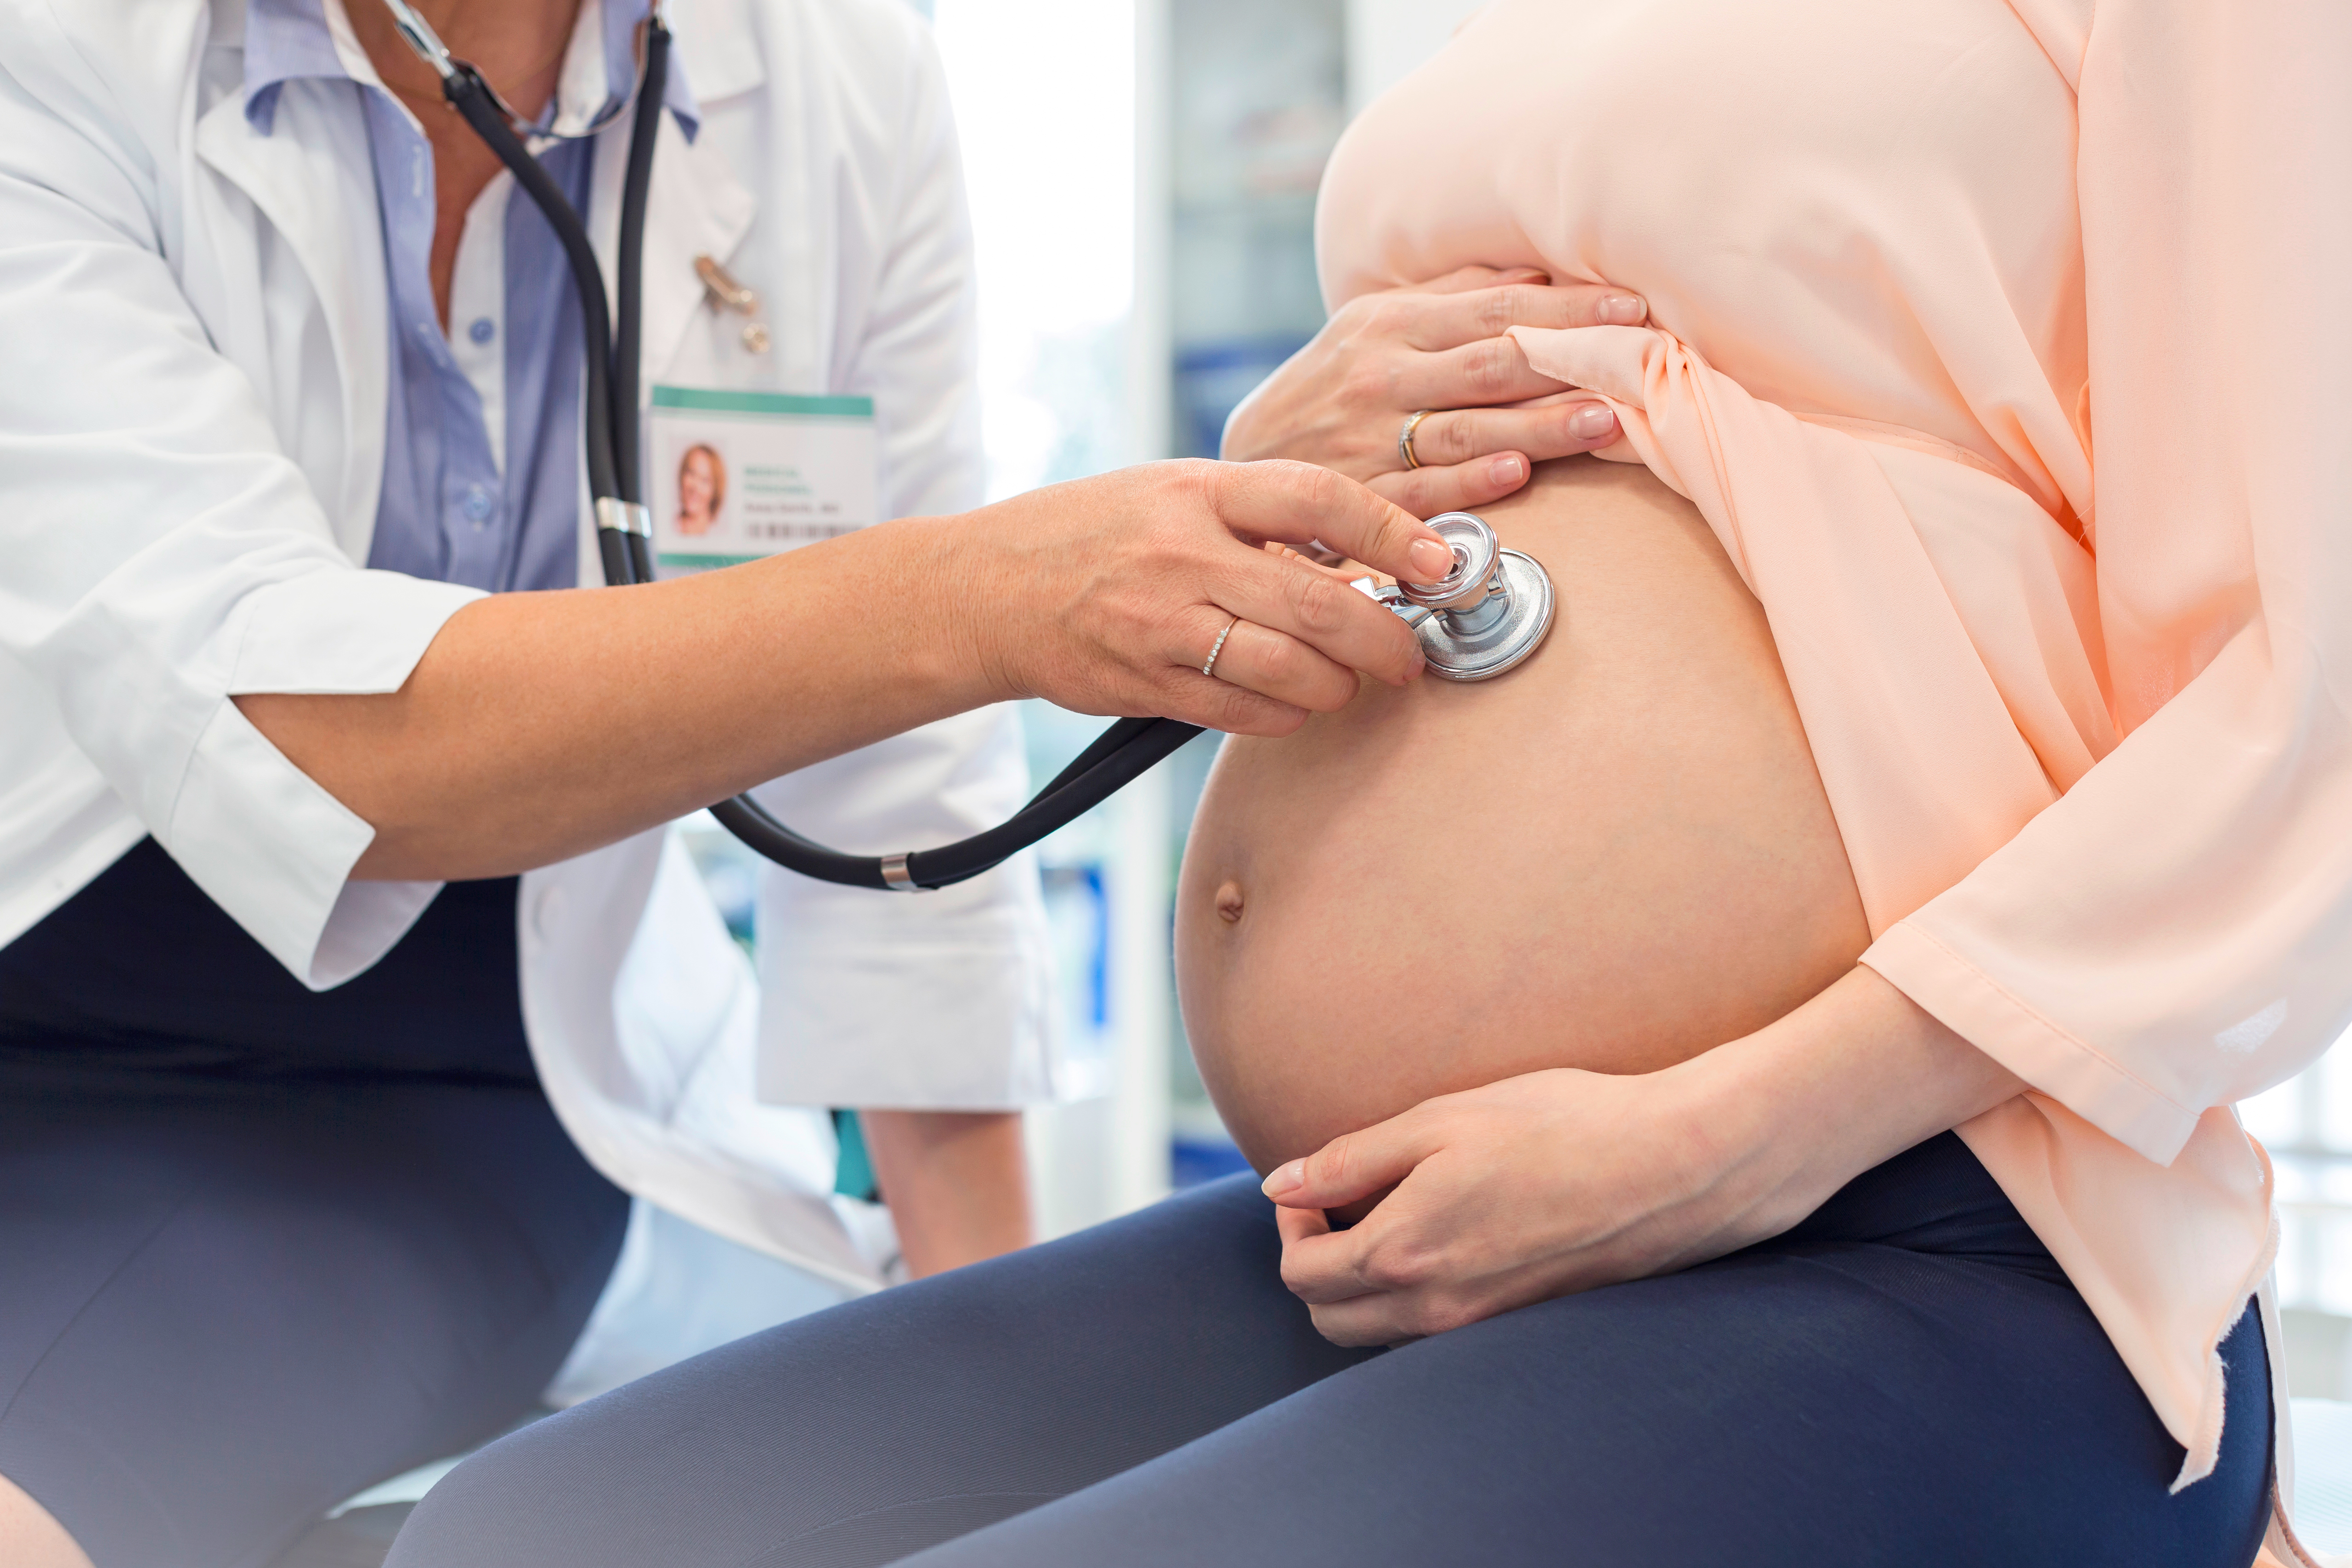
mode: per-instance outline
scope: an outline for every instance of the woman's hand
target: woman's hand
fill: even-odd
[[[1423,662],[1417,641],[1401,620],[1339,576],[1267,545],[1308,546],[1317,537],[1380,572],[1430,582],[1452,568],[1452,553],[1430,529],[1361,487],[1322,468],[1286,462],[1229,464],[1197,461],[1150,465],[1050,488],[983,510],[943,531],[967,582],[950,599],[970,607],[971,632],[1003,695],[1040,695],[1074,710],[1107,714],[1162,714],[1234,732],[1276,736],[1295,731],[1311,711],[1336,711],[1357,695],[1359,670],[1394,685],[1418,677]],[[1201,672],[1214,649],[1213,675]]]
[[[1276,1170],[1265,1186],[1280,1208],[1284,1281],[1310,1306],[1318,1330],[1339,1344],[1395,1344],[1557,1296],[1691,1266],[1777,1235],[1801,1220],[1855,1174],[2019,1093],[2024,1085],[1868,969],[1859,967],[1786,1018],[1740,1040],[1658,1073],[1618,1077],[1566,1069],[1540,1072],[1435,1099]],[[1335,1232],[1323,1213],[1385,1194],[1358,1225]]]
[[[1538,269],[1472,267],[1421,285],[1361,296],[1342,305],[1316,338],[1244,399],[1226,423],[1222,453],[1229,461],[1283,457],[1319,464],[1357,479],[1418,517],[1476,507],[1518,489],[1533,463],[1597,449],[1618,438],[1616,421],[1604,404],[1535,373],[1506,330],[1513,324],[1553,328],[1643,322],[1647,305],[1633,293],[1606,285],[1550,286]],[[1412,446],[1421,468],[1408,468],[1398,449],[1403,421],[1423,409],[1434,410],[1416,426]]]

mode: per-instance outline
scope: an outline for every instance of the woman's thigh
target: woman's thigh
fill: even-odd
[[[2176,1499],[2167,1492],[2181,1458],[2084,1305],[1973,1159],[1948,1134],[1865,1175],[1785,1238],[1686,1273],[1549,1302],[1390,1352],[1342,1352],[1321,1342],[1278,1284],[1269,1208],[1243,1177],[1057,1244],[866,1300],[730,1346],[510,1436],[461,1468],[414,1515],[388,1568],[662,1563],[831,1568],[907,1561],[935,1568],[1094,1564],[1646,1565],[2046,1563],[2242,1568],[2260,1536],[2267,1482],[2269,1384],[2259,1328],[2250,1317],[2225,1347],[2231,1415],[2217,1474]]]
[[[2116,1568],[2246,1568],[2263,1529],[2266,1381],[2258,1321],[2250,1313],[2230,1344],[2232,1451],[2221,1474],[2176,1499],[2166,1494],[2180,1458],[2095,1327],[1972,1278],[1982,1266],[1921,1270],[1889,1295],[1882,1259],[1788,1257],[1552,1302],[1416,1345],[1314,1387],[1165,1457],[1068,1498],[905,1560],[908,1568],[1024,1568],[1064,1564],[1409,1567],[1452,1563],[1528,1568],[1841,1568],[1870,1564],[2113,1564]],[[1952,1321],[1989,1308],[2039,1342],[1951,1332]],[[796,1563],[788,1551],[758,1562]]]
[[[2113,1564],[2116,1568],[2242,1568],[2252,1560],[2268,1510],[2270,1384],[2258,1316],[2249,1311],[2225,1346],[2230,1417],[2218,1472],[2176,1498],[2168,1492],[2182,1458],[2095,1321],[2006,1206],[1960,1205],[1937,1215],[1849,1188],[1843,1213],[1824,1213],[1790,1237],[1685,1273],[1553,1300],[1408,1346],[1317,1384],[1170,1454],[1070,1497],[907,1559],[907,1568],[1034,1568],[1041,1564],[1282,1564],[1286,1568],[1412,1568],[1452,1562],[1528,1568],[1843,1568],[1845,1564]],[[1982,1173],[1948,1136],[1914,1153],[1932,1180]],[[1894,1224],[1894,1239],[1856,1239],[1854,1225]]]
[[[580,1159],[536,1089],[440,1084],[158,1083],[149,1089],[0,1096],[0,1471],[45,1505],[102,1568],[201,1568],[266,1561],[340,1499],[415,1463],[482,1440],[528,1409],[585,1321],[618,1249],[627,1202]]]
[[[1108,1226],[795,1321],[651,1376],[509,1436],[460,1467],[417,1508],[394,1547],[389,1568],[737,1564],[756,1562],[843,1568],[882,1563],[1099,1483],[1375,1356],[1325,1342],[1281,1284],[1272,1209],[1245,1175],[1192,1192]]]

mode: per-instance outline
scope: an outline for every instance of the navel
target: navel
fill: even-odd
[[[1239,922],[1244,911],[1244,892],[1238,881],[1228,879],[1218,887],[1214,898],[1214,906],[1220,919],[1229,924]]]

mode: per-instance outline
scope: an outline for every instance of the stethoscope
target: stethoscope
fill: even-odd
[[[586,461],[604,577],[610,586],[654,582],[651,511],[644,500],[637,425],[645,223],[654,148],[665,100],[670,36],[658,0],[646,26],[644,77],[635,96],[621,202],[615,323],[608,318],[604,280],[583,223],[528,149],[515,127],[530,125],[504,103],[473,66],[455,58],[407,0],[384,0],[405,43],[439,76],[446,99],[492,149],[550,222],[564,249],[582,311],[587,352],[583,393]],[[1016,813],[996,827],[938,848],[869,857],[844,854],[803,838],[746,794],[709,807],[714,817],[753,850],[794,872],[837,884],[903,891],[941,888],[980,875],[1081,816],[1202,732],[1202,727],[1166,718],[1117,720]],[[1553,588],[1542,566],[1520,552],[1502,549],[1491,526],[1473,514],[1455,511],[1429,520],[1454,550],[1454,568],[1438,584],[1380,585],[1365,577],[1353,584],[1400,615],[1415,630],[1433,674],[1463,682],[1490,679],[1523,661],[1542,642],[1555,616]]]

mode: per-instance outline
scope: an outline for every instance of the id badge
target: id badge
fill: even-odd
[[[655,385],[647,420],[646,486],[653,515],[655,557],[665,576],[759,559],[869,526],[877,521],[878,456],[872,399],[862,396],[815,396]]]

